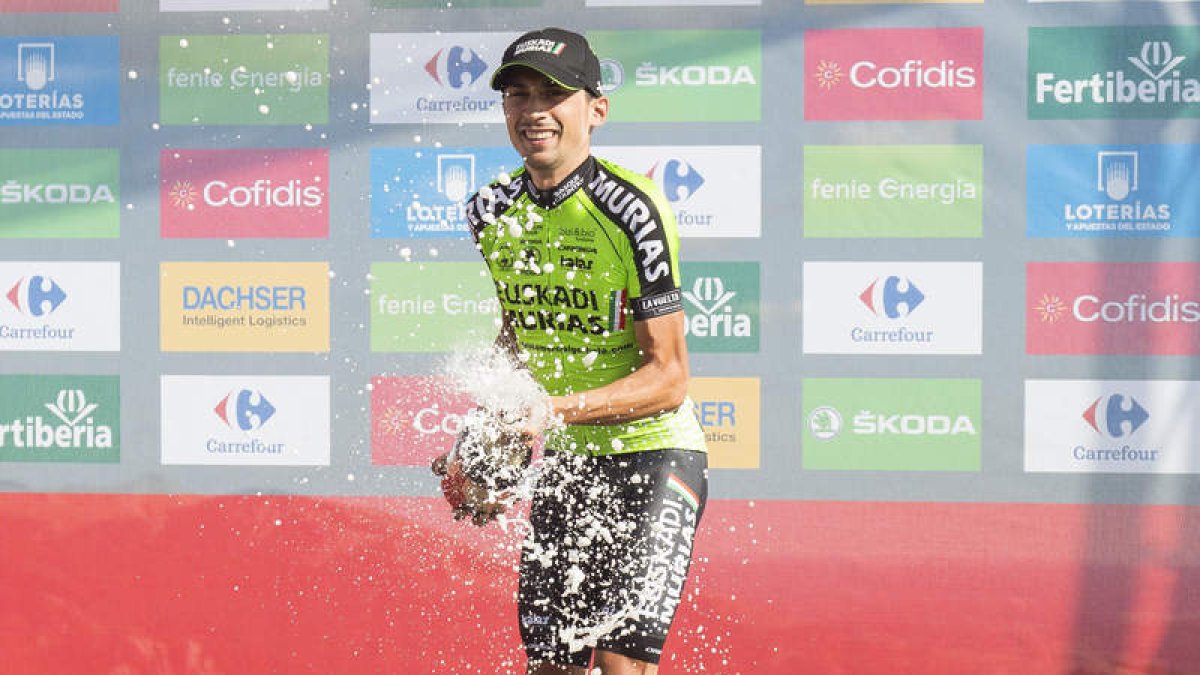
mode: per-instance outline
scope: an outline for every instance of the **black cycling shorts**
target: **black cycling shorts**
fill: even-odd
[[[673,449],[591,457],[562,453],[547,453],[534,493],[530,517],[532,530],[522,548],[518,607],[522,637],[529,660],[583,667],[588,665],[594,648],[657,664],[678,605],[690,565],[694,535],[707,498],[707,454]]]

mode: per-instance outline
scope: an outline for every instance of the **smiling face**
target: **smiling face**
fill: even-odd
[[[559,184],[590,155],[590,131],[606,122],[608,107],[608,97],[593,98],[586,91],[565,89],[535,70],[523,68],[514,68],[507,76],[503,88],[503,107],[510,140],[514,148],[523,158],[527,169],[536,186],[545,189]]]

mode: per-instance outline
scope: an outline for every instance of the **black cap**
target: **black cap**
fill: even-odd
[[[574,90],[582,89],[598,97],[603,95],[601,89],[601,73],[599,61],[586,39],[582,35],[560,28],[550,27],[526,33],[517,39],[505,50],[501,64],[494,73],[491,80],[491,88],[499,90],[503,84],[505,71],[518,66],[528,67],[541,73],[563,87]]]

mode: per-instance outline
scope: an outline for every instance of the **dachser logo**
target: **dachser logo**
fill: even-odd
[[[688,395],[695,405],[696,415],[704,430],[710,456],[710,468],[758,468],[760,464],[761,385],[759,378],[709,378],[699,377],[690,379]]]
[[[1194,263],[1032,263],[1027,266],[1027,352],[1031,354],[1141,354],[1192,355],[1200,352],[1200,265]]]
[[[980,119],[982,114],[983,70],[983,30],[979,28],[947,28],[943,29],[882,29],[812,30],[805,33],[805,120],[861,120]]]
[[[329,350],[329,271],[327,263],[202,263],[179,262],[161,264],[160,310],[162,350],[169,351],[325,352]]]
[[[162,237],[169,238],[322,238],[328,236],[329,218],[328,179],[328,150],[290,149],[286,150],[162,150],[160,157],[160,207]]]

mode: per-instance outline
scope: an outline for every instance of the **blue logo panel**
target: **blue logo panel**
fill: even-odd
[[[419,149],[393,148],[371,150],[371,237],[376,238],[460,237],[468,234],[464,208],[465,200],[500,174],[514,171],[521,166],[521,158],[510,148],[504,147]]]
[[[1200,145],[1078,145],[1062,146],[1030,145],[1027,151],[1027,235],[1033,237],[1200,237],[1200,191],[1195,188],[1195,167],[1200,165]]]
[[[0,38],[0,125],[112,125],[118,123],[120,78],[118,39],[114,36],[24,37]]]

